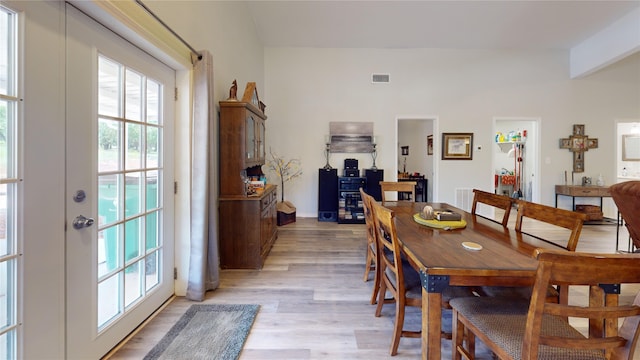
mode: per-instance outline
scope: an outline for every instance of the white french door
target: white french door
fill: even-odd
[[[67,34],[66,107],[67,111],[66,184],[66,208],[67,230],[66,243],[67,315],[67,359],[100,358],[172,295],[174,290],[173,273],[173,128],[175,75],[174,71],[103,27],[71,6],[67,5]]]

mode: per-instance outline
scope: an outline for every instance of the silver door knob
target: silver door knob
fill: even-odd
[[[73,221],[73,227],[76,229],[80,229],[91,226],[94,222],[94,218],[88,218],[82,215],[78,215]]]

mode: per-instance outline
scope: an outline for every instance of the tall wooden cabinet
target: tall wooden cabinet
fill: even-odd
[[[244,180],[248,177],[262,175],[261,167],[265,162],[265,125],[266,117],[258,98],[255,83],[248,83],[242,100],[220,101],[219,132],[219,222],[220,262],[222,268],[236,268],[257,269],[261,268],[277,236],[276,218],[277,214],[276,207],[277,199],[276,186],[268,184],[262,193],[248,196]]]

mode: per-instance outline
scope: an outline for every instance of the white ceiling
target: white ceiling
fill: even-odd
[[[546,0],[524,1],[424,1],[301,1],[248,1],[247,6],[254,19],[257,32],[265,46],[274,47],[386,48],[527,49],[569,49],[579,44],[636,8],[640,7],[640,0],[628,1],[582,1],[574,0],[556,1]]]

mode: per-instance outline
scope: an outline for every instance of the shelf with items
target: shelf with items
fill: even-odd
[[[521,144],[523,145],[527,142],[523,141],[506,141],[504,142],[496,142],[496,143],[500,148],[502,152],[507,152],[513,148],[515,144],[519,145]]]
[[[365,222],[363,205],[359,189],[362,188],[366,191],[366,178],[354,177],[339,177],[338,182],[338,223],[363,223]]]

